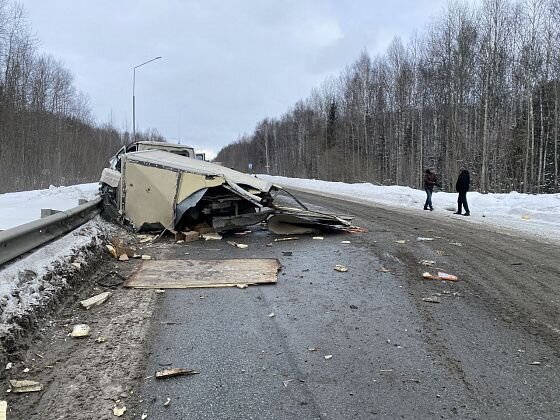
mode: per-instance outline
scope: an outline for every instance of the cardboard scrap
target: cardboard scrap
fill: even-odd
[[[176,376],[186,375],[187,376],[198,374],[201,372],[199,372],[194,370],[190,370],[183,368],[167,368],[169,369],[164,369],[160,371],[156,371],[155,374],[155,378],[157,379],[161,379]]]
[[[99,294],[82,301],[80,303],[86,310],[90,309],[92,307],[97,306],[103,303],[111,296],[111,292],[104,292]]]
[[[43,385],[38,382],[29,380],[11,380],[9,381],[12,391],[16,393],[20,393],[35,392],[43,390]]]

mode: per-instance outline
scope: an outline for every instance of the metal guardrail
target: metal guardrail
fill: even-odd
[[[102,206],[101,207],[102,198],[97,198],[86,203],[62,212],[0,232],[0,265],[5,263],[35,248],[60,236],[80,226],[101,212]]]

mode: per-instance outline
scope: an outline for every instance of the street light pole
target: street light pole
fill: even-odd
[[[162,58],[163,57],[159,56],[152,59],[138,65],[133,68],[133,91],[132,100],[133,122],[133,141],[135,141],[136,137],[135,106],[135,73],[136,69],[151,62]]]

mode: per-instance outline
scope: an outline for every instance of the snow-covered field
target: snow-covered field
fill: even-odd
[[[433,214],[448,218],[452,218],[465,222],[476,223],[517,230],[522,232],[560,242],[560,194],[533,195],[514,192],[507,194],[482,194],[475,192],[468,192],[467,197],[471,214],[470,218],[451,214],[457,210],[457,193],[435,192],[432,199],[435,209]],[[402,208],[422,213],[426,195],[424,191],[400,186],[376,186],[368,183],[350,184],[346,183],[259,175],[259,177],[288,188],[311,191],[334,197],[338,197],[361,203],[372,203],[390,207]]]
[[[90,183],[64,187],[55,187],[51,186],[49,189],[0,194],[0,230],[5,230],[40,218],[41,209],[67,210],[77,206],[79,199],[85,199],[90,200],[94,198],[98,191],[99,187],[99,183]]]

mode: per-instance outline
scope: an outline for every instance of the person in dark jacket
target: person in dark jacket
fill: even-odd
[[[424,210],[428,210],[433,211],[432,196],[434,185],[441,188],[441,184],[438,181],[437,176],[435,170],[431,169],[426,169],[424,179],[424,188],[427,196],[426,201],[424,205]]]
[[[463,206],[465,211],[464,216],[470,216],[470,212],[468,206],[466,194],[469,189],[470,185],[470,175],[469,171],[465,168],[461,168],[456,184],[456,190],[458,193],[458,209],[455,214],[461,215]]]

